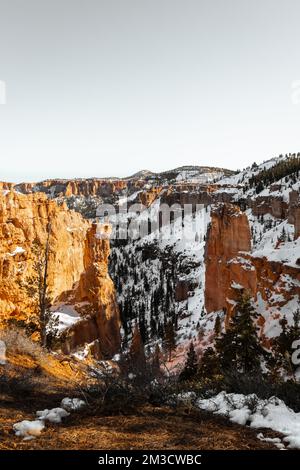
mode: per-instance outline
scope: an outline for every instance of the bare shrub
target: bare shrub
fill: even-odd
[[[5,344],[7,353],[12,353],[23,354],[28,355],[36,359],[40,358],[44,352],[41,346],[37,343],[31,340],[22,329],[14,327],[0,331],[0,338]]]

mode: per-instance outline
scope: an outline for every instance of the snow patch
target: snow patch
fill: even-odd
[[[241,394],[227,393],[224,391],[212,398],[208,399],[198,399],[197,406],[201,409],[206,410],[217,414],[226,416],[233,422],[244,425],[248,424],[253,428],[268,428],[283,434],[285,436],[283,440],[287,443],[289,448],[295,448],[300,449],[300,413],[296,413],[292,409],[288,408],[284,402],[276,397],[272,397],[266,400],[259,399],[255,394],[245,396]]]
[[[23,421],[16,423],[13,425],[13,429],[15,432],[16,436],[25,438],[22,440],[28,440],[33,439],[41,434],[41,432],[45,427],[45,423],[39,420],[31,421],[27,420],[23,420]]]
[[[61,423],[62,419],[70,415],[65,409],[58,407],[59,408],[54,408],[50,410],[46,409],[41,411],[37,411],[36,414],[39,420],[44,421],[48,421],[52,423],[58,424]]]
[[[61,407],[66,410],[69,411],[75,411],[81,409],[85,406],[85,402],[84,401],[77,398],[73,398],[65,397],[61,402]]]

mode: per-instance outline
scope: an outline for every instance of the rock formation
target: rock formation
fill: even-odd
[[[205,260],[206,266],[205,305],[207,312],[224,310],[227,314],[226,319],[227,323],[234,310],[239,291],[243,289],[248,291],[254,299],[258,301],[258,294],[264,303],[266,308],[274,307],[279,309],[296,296],[300,296],[300,269],[296,266],[291,265],[278,261],[273,261],[264,256],[255,256],[251,254],[251,239],[249,225],[246,214],[239,211],[236,207],[226,204],[217,206],[212,212],[212,218],[211,225],[208,231]]]
[[[33,301],[22,286],[33,273],[35,258],[33,242],[37,241],[41,247],[45,246],[49,230],[49,261],[48,278],[49,290],[53,304],[68,294],[73,293],[73,297],[80,301],[85,302],[87,307],[97,313],[96,318],[97,327],[95,337],[99,342],[103,341],[103,347],[107,354],[114,354],[118,347],[118,310],[115,299],[113,284],[107,273],[107,269],[109,250],[109,240],[94,240],[94,232],[95,228],[78,213],[68,210],[65,204],[59,205],[53,200],[48,199],[46,195],[41,193],[33,193],[25,195],[6,189],[0,197],[0,324],[4,324],[9,320],[14,319],[25,323],[31,320],[33,313]],[[81,339],[74,334],[73,343],[73,348],[82,343]],[[111,349],[107,338],[111,332],[116,339],[111,342]]]
[[[236,283],[243,282],[243,286],[254,290],[255,280],[246,264],[241,265],[236,259],[240,254],[240,252],[249,252],[251,249],[251,237],[249,225],[246,214],[241,212],[238,207],[227,204],[217,205],[212,212],[211,217],[211,224],[208,231],[205,257],[206,267],[205,292],[205,305],[207,312],[216,311],[230,307],[228,300],[232,298],[230,294],[232,290],[232,281],[234,278]]]
[[[77,323],[69,330],[67,339],[65,345],[65,349],[73,350],[77,347],[86,343],[94,343],[92,349],[95,356],[99,358],[108,358],[119,351],[121,342],[119,310],[116,302],[114,285],[108,274],[108,259],[110,251],[108,234],[109,230],[109,226],[100,226],[94,223],[87,232],[84,250],[84,270],[80,278],[78,286],[74,294],[75,298],[74,308],[80,311],[80,306],[84,305],[85,318],[81,321]]]

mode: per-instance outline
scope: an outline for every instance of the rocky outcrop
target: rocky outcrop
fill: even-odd
[[[33,193],[26,195],[7,190],[0,197],[0,324],[4,324],[11,319],[29,323],[35,314],[34,310],[33,301],[24,287],[27,279],[34,275],[34,264],[36,260],[36,254],[34,250],[35,241],[44,248],[49,234],[49,257],[48,278],[49,290],[53,304],[60,302],[62,298],[72,297],[74,302],[85,302],[86,309],[82,312],[88,329],[92,328],[87,318],[90,310],[97,314],[92,321],[96,320],[96,329],[93,337],[103,343],[103,347],[107,353],[114,353],[118,341],[118,310],[115,299],[113,284],[107,273],[109,249],[109,239],[94,240],[95,227],[88,222],[78,213],[68,210],[65,204],[58,205],[55,201],[48,199],[46,195],[41,193]],[[73,336],[73,348],[82,343],[83,333]],[[110,351],[109,342],[110,333],[117,338],[115,344],[113,339]]]
[[[283,200],[283,197],[265,196],[259,196],[253,200],[249,197],[248,204],[250,208],[251,206],[252,211],[255,216],[259,216],[269,214],[276,218],[283,219],[287,217],[289,207],[288,203]]]
[[[241,212],[233,206],[227,205],[221,205],[212,211],[212,222],[208,231],[205,260],[206,266],[205,307],[208,312],[225,310],[227,323],[234,310],[239,293],[244,290],[249,292],[256,302],[261,299],[266,308],[275,307],[271,310],[277,312],[288,302],[296,296],[300,296],[300,268],[278,261],[272,261],[263,256],[256,256],[251,254],[250,230],[246,214]],[[262,316],[261,321],[265,321]]]
[[[82,322],[78,322],[69,332],[66,346],[69,350],[73,350],[81,344],[97,342],[94,346],[94,352],[98,358],[108,358],[119,351],[121,343],[119,310],[116,301],[114,285],[108,273],[108,259],[110,251],[109,240],[109,226],[93,224],[87,232],[84,251],[84,270],[80,278],[78,287],[75,293],[75,308],[79,302],[79,307],[83,304],[88,315]],[[88,310],[86,310],[86,304],[88,304]]]
[[[294,239],[296,240],[300,235],[300,196],[298,191],[291,191],[289,195],[289,205],[288,222],[294,225]]]
[[[82,196],[86,197],[91,196],[108,196],[118,191],[125,189],[127,185],[125,181],[116,179],[103,179],[92,178],[88,179],[83,179],[65,180],[61,179],[53,180],[48,180],[37,183],[23,183],[15,185],[15,189],[26,194],[33,192],[42,192],[46,193],[52,197],[59,197]]]
[[[230,309],[232,299],[235,286],[241,283],[245,287],[254,289],[255,283],[255,276],[252,275],[251,268],[246,263],[239,263],[240,252],[250,252],[251,248],[251,237],[249,225],[246,214],[241,212],[238,207],[228,204],[220,204],[213,209],[211,215],[211,223],[208,230],[205,257],[206,268],[205,283],[205,305],[207,313],[224,309]],[[232,284],[234,278],[236,284]]]

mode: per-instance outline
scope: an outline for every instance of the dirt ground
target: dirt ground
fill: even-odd
[[[49,424],[39,437],[30,441],[24,441],[20,438],[15,436],[12,428],[13,424],[24,419],[34,419],[34,411],[45,408],[44,403],[38,403],[33,410],[33,403],[23,406],[21,402],[10,401],[0,403],[0,450],[58,449],[107,450],[130,450],[134,449],[149,450],[209,450],[213,449],[234,450],[239,450],[273,449],[273,445],[259,440],[256,436],[258,432],[232,423],[225,419],[197,410],[175,409],[164,407],[145,406],[127,415],[94,415],[88,411],[73,413],[59,425]],[[264,435],[268,437],[277,437],[276,433],[265,430]],[[49,404],[48,408],[58,406],[58,402]]]

